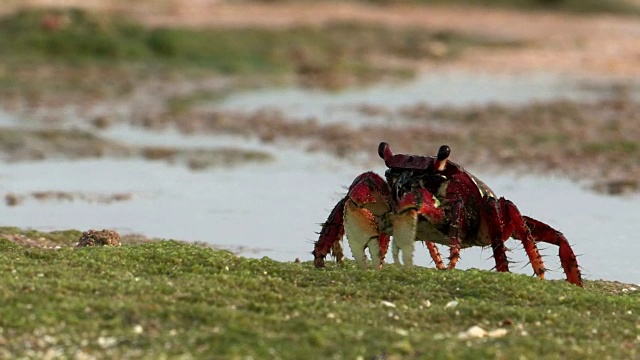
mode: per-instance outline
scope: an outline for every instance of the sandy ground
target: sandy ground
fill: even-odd
[[[283,27],[299,25],[322,25],[332,21],[357,21],[378,23],[393,26],[416,26],[431,30],[451,30],[482,35],[500,36],[509,39],[526,41],[534,45],[523,48],[495,50],[478,49],[468,52],[460,58],[445,64],[424,64],[424,70],[440,67],[494,72],[549,71],[607,76],[628,77],[640,74],[640,20],[636,18],[605,15],[580,16],[567,14],[538,12],[533,13],[479,8],[398,6],[380,7],[354,3],[260,3],[214,0],[145,0],[134,2],[119,0],[104,1],[94,0],[7,0],[0,13],[7,13],[25,6],[67,7],[72,6],[95,10],[124,12],[151,26],[180,25],[199,27]]]

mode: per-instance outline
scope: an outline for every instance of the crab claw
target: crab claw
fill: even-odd
[[[378,230],[378,224],[382,218],[390,209],[390,190],[384,179],[372,172],[367,172],[358,176],[349,187],[348,194],[338,202],[323,225],[319,238],[316,242],[312,253],[314,257],[314,263],[316,267],[324,267],[326,256],[331,252],[336,258],[336,262],[340,262],[343,256],[340,242],[346,230],[348,234],[347,238],[353,254],[359,266],[366,267],[364,249],[368,248],[375,266],[379,266],[386,253],[389,242],[389,235]]]
[[[400,199],[396,210],[397,214],[393,221],[393,234],[394,240],[392,248],[392,253],[394,261],[397,265],[401,265],[399,258],[399,251],[402,250],[402,263],[407,269],[413,265],[413,255],[419,217],[424,218],[433,224],[438,224],[442,222],[444,218],[444,212],[439,206],[439,201],[426,189],[420,188],[406,194]],[[434,257],[434,261],[439,262]]]
[[[394,241],[392,245],[392,255],[396,265],[403,265],[407,268],[413,266],[413,260],[414,244],[416,236],[418,216],[416,210],[408,210],[394,219],[393,226]],[[402,264],[399,259],[399,253],[402,249]]]
[[[344,228],[347,235],[347,239],[353,255],[359,267],[367,268],[365,251],[368,247],[373,266],[379,268],[386,253],[390,237],[379,229],[380,220],[390,211],[390,193],[385,181],[379,176],[369,171],[355,179],[350,188],[344,208]]]
[[[375,215],[368,210],[357,206],[352,200],[348,200],[345,206],[344,224],[348,242],[355,260],[360,268],[367,268],[365,249],[368,248],[372,261],[374,267],[381,265],[381,251],[379,242],[380,234]]]

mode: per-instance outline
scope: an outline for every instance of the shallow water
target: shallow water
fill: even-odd
[[[556,99],[581,100],[592,100],[613,95],[614,89],[621,86],[627,88],[630,96],[638,96],[640,91],[635,84],[627,83],[614,85],[601,79],[576,78],[546,73],[527,73],[516,75],[476,74],[458,72],[427,74],[413,82],[377,85],[366,89],[353,89],[335,92],[294,88],[257,90],[232,95],[220,104],[221,109],[250,112],[265,109],[279,110],[292,117],[302,119],[313,118],[322,123],[344,122],[353,125],[369,124],[373,123],[398,124],[397,119],[391,119],[383,113],[377,116],[366,116],[357,110],[357,106],[365,104],[383,107],[388,110],[393,111],[401,107],[422,103],[434,106],[452,105],[461,106],[485,104],[490,102],[513,105],[522,104],[533,101],[548,101]]]
[[[191,172],[182,167],[136,160],[104,160],[49,162],[14,164],[0,171],[1,192],[25,193],[45,190],[74,191],[103,194],[129,192],[133,194],[133,200],[108,204],[28,201],[17,207],[4,207],[2,224],[47,230],[75,228],[80,230],[110,228],[126,233],[141,233],[147,236],[206,242],[223,246],[247,256],[268,256],[278,260],[312,260],[310,253],[319,227],[353,178],[365,169],[359,169],[327,157],[273,148],[279,160],[272,164],[263,164],[198,172]],[[615,280],[640,283],[640,270],[637,266],[636,254],[640,253],[640,242],[636,241],[640,230],[640,223],[636,221],[640,208],[640,197],[623,198],[607,197],[587,192],[575,184],[562,179],[484,175],[484,179],[500,194],[513,200],[524,214],[535,217],[563,231],[574,247],[587,278]],[[490,249],[463,249],[459,269],[474,267],[488,269],[493,267]],[[528,274],[532,272],[526,262],[522,247],[514,241],[510,241],[514,271]],[[551,269],[550,278],[563,277],[556,257],[557,251],[551,246],[541,246]],[[417,264],[431,266],[427,250],[417,250]],[[384,168],[375,169],[382,175]]]
[[[354,177],[370,168],[345,162],[320,154],[311,154],[285,146],[267,145],[241,137],[200,135],[184,136],[175,131],[153,132],[116,125],[99,134],[129,144],[211,148],[227,146],[271,152],[277,161],[193,172],[182,166],[134,159],[114,160],[52,161],[5,164],[0,168],[0,196],[8,193],[25,194],[35,191],[64,191],[96,194],[133,193],[132,200],[107,204],[76,202],[41,202],[31,199],[16,207],[5,206],[0,224],[46,230],[75,228],[80,230],[110,228],[125,233],[138,233],[151,237],[201,241],[222,246],[252,257],[268,256],[278,260],[312,260],[311,251],[320,226]],[[499,194],[514,201],[523,214],[537,218],[564,232],[577,253],[586,278],[614,280],[640,284],[640,268],[636,266],[640,247],[639,234],[640,196],[609,197],[589,192],[579,185],[562,179],[490,174],[480,169],[472,169]],[[427,101],[432,104],[467,104],[494,101],[514,103],[563,97],[584,99],[603,95],[599,89],[581,87],[580,83],[551,76],[505,78],[481,76],[440,75],[411,84],[378,86],[370,89],[335,93],[295,90],[268,90],[231,96],[221,105],[226,108],[253,111],[266,106],[295,114],[300,117],[313,116],[322,121],[344,121],[361,125],[363,117],[355,109],[359,104],[370,103],[391,108]],[[458,267],[490,269],[494,266],[490,249],[464,249]],[[510,240],[512,271],[533,274],[521,245]],[[541,245],[550,272],[548,278],[563,278],[555,248]],[[416,262],[420,265],[431,266],[426,249],[418,249]],[[15,120],[0,113],[0,125],[13,125]],[[380,163],[372,169],[383,175],[384,169]]]

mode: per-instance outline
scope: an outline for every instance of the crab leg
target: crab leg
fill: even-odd
[[[397,213],[393,221],[393,233],[394,241],[392,251],[394,262],[399,265],[399,251],[402,250],[402,262],[405,267],[411,267],[413,263],[414,244],[416,240],[417,225],[419,216],[426,218],[430,223],[437,224],[441,223],[444,217],[444,212],[439,206],[439,201],[426,189],[420,188],[406,194],[399,200],[396,211]],[[434,260],[438,266],[437,256]]]
[[[460,240],[461,230],[465,224],[464,222],[465,218],[465,213],[463,203],[462,201],[456,201],[452,207],[452,220],[449,231],[450,245],[450,252],[449,263],[446,269],[454,269],[459,259],[460,255],[461,244]]]
[[[314,256],[314,263],[315,267],[324,267],[326,255],[332,252],[336,259],[337,264],[341,262],[343,255],[339,240],[341,240],[344,234],[344,226],[343,222],[344,214],[344,208],[348,197],[345,197],[337,203],[326,221],[322,224],[322,228],[320,232],[319,240],[315,242],[314,249],[312,253]]]
[[[563,269],[567,277],[568,282],[579,286],[583,285],[582,279],[577,259],[567,240],[563,234],[544,223],[535,219],[523,215],[522,218],[530,230],[533,237],[537,242],[545,242],[559,246],[559,255]]]
[[[504,232],[506,236],[512,236],[522,242],[527,255],[536,275],[541,279],[544,279],[544,274],[546,270],[543,261],[530,230],[527,226],[521,214],[515,205],[510,201],[500,197],[499,201],[503,211],[504,220],[505,227]]]
[[[486,216],[483,222],[481,220],[481,228],[480,232],[487,233],[490,239],[496,265],[496,271],[501,272],[509,272],[509,264],[504,243],[505,241],[511,234],[504,231],[504,225],[503,216],[500,204],[494,197],[484,197]]]
[[[424,241],[429,251],[430,255],[434,262],[438,270],[442,270],[445,269],[445,266],[441,256],[436,246],[433,242],[425,241]]]

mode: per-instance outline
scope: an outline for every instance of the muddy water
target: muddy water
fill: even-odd
[[[1,224],[47,230],[76,228],[80,230],[110,228],[125,233],[139,233],[152,237],[208,242],[254,257],[268,256],[280,261],[308,260],[321,223],[355,176],[366,170],[385,171],[380,165],[368,166],[343,162],[321,154],[310,154],[284,146],[263,144],[240,137],[204,136],[185,136],[173,131],[155,133],[118,126],[103,132],[103,136],[129,144],[212,148],[230,145],[251,150],[264,150],[273,154],[277,161],[193,172],[183,166],[148,162],[139,159],[113,160],[54,161],[4,164],[0,169],[0,194],[14,193],[23,194],[35,191],[64,191],[97,194],[132,193],[132,200],[107,204],[29,200],[15,207],[4,206]],[[513,200],[524,214],[537,218],[563,231],[574,247],[586,278],[616,280],[640,284],[640,270],[636,265],[640,247],[639,196],[607,197],[586,191],[580,185],[560,179],[490,174],[482,169],[470,169],[478,174],[499,194]],[[427,99],[432,103],[466,104],[499,101],[513,103],[562,97],[587,98],[603,95],[597,88],[586,88],[578,83],[544,76],[527,79],[481,77],[468,79],[442,75],[439,79],[427,78],[410,85],[377,87],[372,89],[334,94],[311,91],[292,90],[253,92],[230,97],[222,106],[229,109],[252,110],[269,107],[302,117],[313,116],[322,121],[345,121],[357,125],[361,119],[354,109],[360,104],[369,103],[391,107],[410,104]],[[493,268],[490,250],[476,249],[463,250],[459,268]],[[510,240],[512,271],[531,274],[521,245]],[[541,246],[552,278],[563,278],[554,246]],[[431,266],[426,249],[417,251],[417,264]],[[11,125],[15,121],[0,114],[0,125]]]

